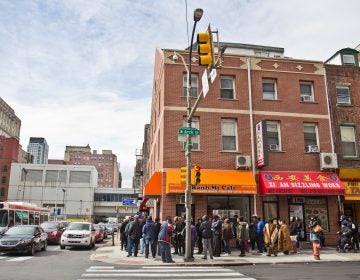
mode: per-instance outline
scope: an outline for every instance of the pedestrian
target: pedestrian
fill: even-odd
[[[143,234],[143,237],[145,245],[145,258],[148,258],[149,254],[149,246],[150,248],[153,259],[154,258],[156,257],[155,236],[155,225],[153,221],[151,216],[149,216],[146,221],[145,225],[144,225],[142,230]]]
[[[145,246],[145,244],[143,234],[141,235],[140,244],[140,254],[144,254]],[[139,217],[139,220],[140,228],[143,229],[143,227],[145,224],[145,219],[141,217],[140,219]]]
[[[213,239],[213,243],[214,257],[220,257],[222,250],[221,251],[222,235],[222,224],[221,217],[217,215],[215,215],[211,226]]]
[[[244,219],[244,217],[239,217],[238,219],[237,238],[238,242],[239,240],[240,252],[241,252],[239,256],[241,257],[245,257],[248,245],[247,243],[249,239],[249,227],[247,223]]]
[[[139,216],[135,215],[131,222],[129,224],[127,233],[128,237],[128,253],[127,257],[131,257],[132,255],[132,253],[134,253],[134,257],[137,257],[139,242],[142,234],[142,230],[139,221]]]
[[[235,240],[236,245],[236,249],[240,249],[239,242],[237,239],[237,235],[238,221],[238,215],[234,215],[232,226],[233,234],[233,238],[235,238],[236,242]]]
[[[290,236],[289,228],[285,221],[283,219],[279,219],[279,227],[280,225],[278,232],[278,251],[282,252],[286,255],[290,254],[289,253],[293,248]]]
[[[161,256],[160,253],[160,251],[158,247],[158,237],[160,230],[161,225],[160,220],[158,217],[155,218],[154,229],[155,227],[154,232],[155,230],[154,234],[154,238],[155,248],[157,251],[159,256]]]
[[[178,244],[179,256],[184,256],[185,250],[185,239],[183,233],[183,229],[185,228],[186,224],[183,217],[179,216],[181,217],[178,217],[178,221],[177,230],[178,234],[177,236],[178,240]]]
[[[171,238],[173,230],[172,221],[171,222],[171,217],[168,216],[164,222],[162,223],[158,237],[158,239],[162,261],[164,263],[175,263],[172,259],[171,252]]]
[[[249,229],[250,245],[252,250],[255,250],[255,244],[257,244],[258,237],[257,234],[257,222],[258,224],[257,217],[252,215],[250,225],[249,224]],[[259,251],[259,248],[258,249]]]
[[[206,215],[205,214],[202,218],[202,222],[199,229],[201,232],[203,244],[203,250],[204,254],[203,259],[207,259],[207,251],[209,251],[210,260],[211,259],[213,259],[213,255],[211,238],[212,234],[211,228],[211,224],[209,222],[209,217]]]
[[[125,251],[127,251],[127,235],[125,230],[127,225],[128,225],[129,221],[126,217],[120,227],[120,238],[121,246],[121,250],[122,252],[125,248]]]
[[[320,260],[320,234],[322,231],[322,229],[319,222],[315,216],[311,216],[309,223],[310,238],[310,242],[312,242],[313,253],[315,261],[316,260]]]
[[[203,250],[202,240],[202,236],[201,233],[200,228],[202,221],[202,219],[198,219],[197,222],[197,224],[195,226],[197,233],[197,246],[198,250],[197,254],[202,254]]]
[[[271,256],[273,253],[275,257],[276,255],[277,257],[278,249],[278,229],[277,220],[278,219],[274,218],[269,221],[271,222],[266,223],[264,229],[264,239],[265,245],[267,249],[267,256]]]
[[[264,243],[264,228],[265,224],[263,220],[261,217],[257,217],[258,219],[257,227],[257,231],[258,243],[257,241],[258,247],[258,253],[262,253],[267,250],[266,249]]]
[[[178,235],[180,234],[179,229],[179,217],[175,216],[173,219],[173,226],[172,239],[172,243],[174,247],[174,252],[172,253],[178,255],[180,250],[179,247]]]
[[[299,217],[295,217],[297,231],[296,248],[299,249],[300,247],[300,240],[302,239],[302,235],[303,225],[302,221]]]
[[[194,249],[197,238],[197,231],[195,226],[191,220],[191,225],[190,229],[191,233],[191,258],[194,259]],[[181,234],[184,240],[186,239],[186,224],[183,229]],[[184,252],[185,253],[186,253],[185,249]]]
[[[292,242],[293,252],[295,255],[297,252],[297,237],[298,233],[297,222],[295,217],[291,216],[290,219],[289,229],[291,242]]]
[[[230,223],[230,221],[227,217],[224,221],[222,232],[222,239],[224,243],[224,249],[226,254],[230,255],[231,253],[230,245],[230,241],[233,239],[233,235],[232,226]]]
[[[359,239],[358,224],[351,218],[353,217],[349,217],[348,220],[349,225],[350,223],[351,234],[353,239],[354,247],[355,247],[354,250],[359,250]]]

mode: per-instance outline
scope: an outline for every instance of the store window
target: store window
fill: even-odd
[[[228,218],[233,219],[235,215],[239,216],[243,216],[248,222],[250,218],[250,200],[248,196],[208,196],[208,215],[212,216],[216,215],[220,215],[223,219]]]
[[[327,232],[331,229],[329,229],[328,212],[327,199],[326,197],[305,197],[305,201],[304,205],[305,211],[305,224],[308,225],[310,220],[311,216],[317,217],[317,218],[321,223],[321,225],[324,231]]]
[[[263,209],[264,221],[269,221],[274,218],[278,218],[279,214],[278,200],[277,196],[263,196],[262,201],[263,199]]]

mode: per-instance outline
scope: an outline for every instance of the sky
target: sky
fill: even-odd
[[[346,47],[354,48],[360,44],[360,0],[304,0],[300,1],[290,0],[205,0],[201,1],[181,0],[26,0],[0,0],[0,95],[13,109],[22,122],[20,140],[25,151],[30,137],[45,137],[49,145],[49,159],[63,159],[66,145],[89,146],[99,151],[110,148],[117,155],[123,177],[123,187],[131,187],[136,150],[142,147],[145,124],[150,122],[150,118],[154,57],[156,48],[185,49],[188,45],[193,22],[193,10],[200,7],[205,11],[197,27],[197,32],[205,31],[208,25],[219,31],[220,41],[262,45],[285,48],[285,55],[289,57],[324,61],[337,51]]]

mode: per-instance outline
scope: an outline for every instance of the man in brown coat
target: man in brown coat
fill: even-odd
[[[278,250],[278,236],[277,219],[275,218],[273,219],[265,225],[264,230],[264,239],[265,245],[268,250],[268,252],[267,256],[271,256],[271,254],[274,254],[274,256],[277,256]]]
[[[280,219],[279,221],[280,229],[279,227],[278,238],[278,251],[282,252],[287,255],[293,249],[291,240],[290,235],[289,228],[286,224],[284,220]]]
[[[222,237],[224,244],[224,249],[226,253],[230,255],[231,252],[230,247],[230,241],[233,237],[232,225],[231,225],[229,220],[227,217],[224,221],[222,232]]]

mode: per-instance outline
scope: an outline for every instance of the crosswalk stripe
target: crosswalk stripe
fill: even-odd
[[[110,270],[108,269],[113,269],[116,267],[112,266],[90,266],[89,269],[97,270],[98,269],[105,269]]]
[[[4,259],[8,257],[6,257],[0,256],[0,259]]]
[[[18,261],[22,261],[27,260],[33,258],[32,256],[28,257],[21,257],[13,258],[5,261],[11,261],[13,262],[16,261],[14,262]]]
[[[107,276],[111,276],[118,277],[120,276],[125,277],[130,276],[145,277],[143,278],[150,277],[174,277],[179,276],[179,273],[151,273],[153,274],[145,273],[136,273],[136,271],[132,271],[132,273],[105,273],[107,274],[95,273],[90,274],[86,273],[82,275],[85,277],[97,277],[105,275]],[[201,273],[201,276],[239,276],[240,274],[236,272],[225,272],[221,273]],[[181,273],[181,276],[188,276],[190,277],[195,275],[192,273]]]
[[[214,272],[232,272],[232,270],[228,269],[217,268],[199,269],[195,267],[196,268],[188,268],[187,267],[186,272],[209,272],[207,273]],[[136,271],[138,271],[139,270],[131,269],[116,269],[112,270],[106,269],[87,269],[86,272],[110,272],[108,271],[115,273],[120,272],[124,273],[128,273]],[[180,270],[176,268],[178,267],[173,267],[171,268],[161,269],[161,273],[178,271]],[[147,270],[143,272],[147,272],[145,273],[153,272],[160,272],[160,270],[158,269],[147,269]]]

